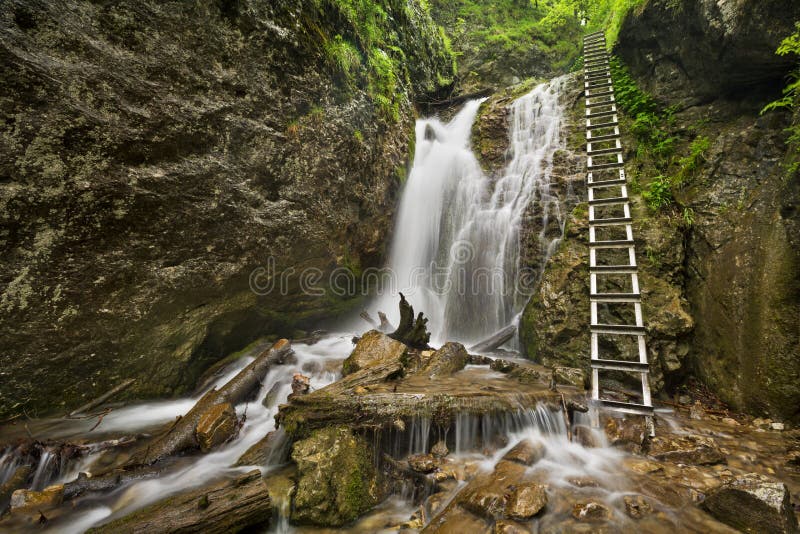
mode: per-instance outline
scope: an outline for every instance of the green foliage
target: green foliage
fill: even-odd
[[[631,116],[636,116],[643,113],[654,115],[659,112],[660,106],[651,96],[640,89],[635,82],[627,68],[624,66],[618,57],[612,56],[609,61],[610,69],[614,84],[614,93],[615,99],[619,107]]]
[[[795,110],[792,125],[786,130],[789,135],[786,143],[790,150],[790,155],[786,165],[788,176],[800,171],[800,115],[797,111],[800,98],[800,61],[797,67],[789,76],[789,82],[783,90],[782,97],[766,105],[762,110],[762,114],[772,110],[780,109]],[[784,39],[776,51],[777,55],[794,55],[800,57],[800,22],[796,22],[796,31]]]
[[[609,46],[613,46],[616,43],[623,21],[630,11],[644,3],[644,0],[594,0],[586,2],[587,6],[585,13],[588,22],[587,33],[596,31],[605,30],[606,40]]]
[[[683,223],[686,228],[689,228],[693,226],[695,220],[694,215],[694,210],[689,207],[685,207],[683,211],[682,217]]]
[[[354,45],[347,41],[340,35],[336,35],[333,39],[324,45],[325,50],[328,60],[344,75],[345,79],[348,83],[352,83],[361,67],[363,60],[358,50]]]
[[[671,182],[669,178],[662,175],[659,175],[650,183],[647,190],[642,193],[642,195],[647,204],[652,210],[656,211],[670,205],[674,200],[672,195],[671,186]]]
[[[703,162],[704,164],[706,160],[705,156],[711,145],[710,139],[705,136],[697,136],[691,143],[689,147],[690,151],[688,155],[678,160],[679,170],[677,175],[674,181],[674,185],[681,187],[689,180],[695,176],[696,171]]]

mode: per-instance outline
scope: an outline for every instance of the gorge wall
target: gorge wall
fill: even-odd
[[[800,417],[800,251],[799,174],[787,171],[787,129],[793,117],[788,112],[759,113],[764,105],[778,96],[789,71],[796,66],[797,57],[782,58],[774,54],[782,39],[794,31],[793,21],[800,19],[800,6],[796,2],[740,0],[736,2],[651,0],[627,16],[614,49],[637,83],[659,103],[663,112],[658,117],[629,110],[622,118],[628,175],[633,194],[633,207],[645,313],[651,357],[651,377],[655,389],[672,393],[691,373],[699,377],[711,390],[736,409],[792,420]],[[547,267],[539,293],[533,297],[523,317],[522,339],[529,356],[548,363],[565,363],[588,368],[588,336],[582,336],[588,316],[588,294],[586,204],[576,207],[566,227],[566,239]],[[670,184],[667,206],[660,205],[656,195],[664,184]]]
[[[266,2],[256,0],[183,2],[133,1],[116,2],[11,0],[0,5],[0,284],[0,418],[25,410],[30,414],[56,411],[93,398],[127,378],[138,379],[128,394],[138,397],[176,394],[192,388],[205,367],[262,334],[291,332],[299,323],[352,306],[353,300],[302,294],[297,276],[305,268],[315,268],[323,276],[339,265],[357,269],[381,264],[396,195],[413,140],[413,98],[424,95],[433,98],[453,77],[453,60],[438,29],[421,3],[393,0],[356,6],[336,1]],[[259,296],[249,289],[249,276],[255,268],[268,266],[273,257],[276,271],[296,269],[285,290]]]

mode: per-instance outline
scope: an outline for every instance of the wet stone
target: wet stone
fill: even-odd
[[[652,512],[652,508],[648,501],[642,495],[627,495],[622,498],[625,504],[626,512],[631,518],[638,519]]]
[[[566,367],[555,367],[553,370],[553,374],[556,384],[572,386],[581,389],[585,388],[586,378],[585,374],[582,369]]]
[[[12,516],[19,517],[28,517],[33,520],[38,520],[44,511],[57,507],[62,503],[64,494],[64,486],[61,484],[50,486],[41,491],[22,489],[14,491],[11,497],[10,506],[10,512]]]
[[[412,470],[421,473],[430,473],[436,470],[438,466],[438,461],[432,454],[421,454],[409,456],[407,460]]]
[[[585,503],[578,503],[574,505],[572,513],[573,517],[581,521],[602,521],[610,519],[612,514],[608,507],[602,504],[595,502],[589,502]]]
[[[726,458],[713,438],[701,436],[688,435],[679,437],[669,436],[662,437],[657,436],[650,441],[649,455],[657,459],[678,463],[694,465],[712,465],[725,462]]]
[[[440,440],[432,447],[431,452],[432,455],[437,458],[443,458],[447,456],[450,452],[447,446],[443,440]]]
[[[405,344],[395,340],[376,330],[371,330],[364,334],[358,341],[354,349],[348,358],[343,362],[342,371],[343,376],[349,375],[359,370],[387,362],[400,362],[401,358],[406,354],[407,348]]]
[[[524,525],[517,522],[506,519],[501,519],[496,522],[494,527],[493,534],[530,534],[531,531]]]
[[[766,532],[775,533],[798,533],[798,525],[790,499],[789,491],[786,484],[755,473],[741,476],[719,488],[706,498],[702,507],[718,520],[743,532],[754,533]]]
[[[505,512],[506,516],[514,519],[525,520],[529,519],[541,511],[547,505],[547,494],[545,489],[542,485],[533,483],[526,483],[517,486],[509,497],[505,507]]]
[[[545,446],[540,442],[534,442],[527,439],[522,440],[504,455],[503,459],[529,466],[534,464],[543,458],[545,454]]]

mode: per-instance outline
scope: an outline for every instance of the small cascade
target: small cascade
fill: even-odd
[[[561,135],[563,111],[559,101],[566,77],[539,86],[513,103],[510,111],[509,162],[501,177],[494,181],[484,174],[470,146],[470,133],[482,100],[469,101],[447,125],[436,118],[418,120],[416,130],[416,147],[413,166],[400,203],[389,263],[397,287],[388,289],[377,307],[392,312],[396,306],[395,289],[405,292],[415,306],[429,317],[436,340],[477,341],[514,322],[528,298],[530,288],[541,272],[530,272],[522,262],[520,234],[531,207],[535,205],[542,228],[539,236],[542,257],[550,253],[561,236],[562,220],[558,200],[550,190],[554,153],[564,145]],[[553,236],[553,218],[559,231]]]

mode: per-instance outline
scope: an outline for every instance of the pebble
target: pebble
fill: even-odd
[[[733,426],[738,426],[739,424],[735,419],[728,417],[722,419],[722,422],[728,425]]]

